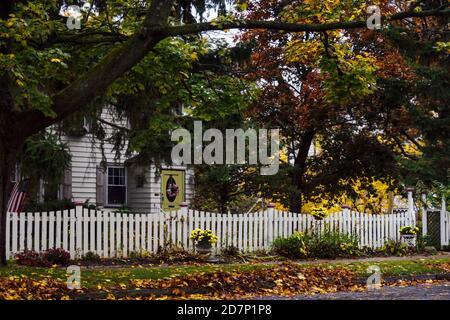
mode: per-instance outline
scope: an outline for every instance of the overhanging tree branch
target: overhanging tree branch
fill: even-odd
[[[43,129],[61,120],[65,117],[81,109],[95,97],[103,92],[118,78],[128,71],[140,61],[162,40],[168,37],[200,33],[204,31],[234,29],[262,29],[277,30],[289,32],[300,32],[304,31],[319,32],[330,30],[366,28],[366,21],[339,22],[320,24],[300,24],[275,21],[236,21],[219,23],[215,22],[199,23],[180,26],[168,26],[167,21],[173,2],[172,0],[154,0],[146,16],[142,30],[121,44],[92,68],[67,87],[52,97],[55,117],[47,117],[37,110],[27,112],[19,115],[18,121],[26,124],[21,134],[26,137]],[[404,12],[393,15],[384,21],[393,21],[416,17],[439,16],[450,16],[450,9],[437,9],[419,12]]]
[[[164,30],[160,30],[167,36],[177,36],[209,31],[216,31],[232,29],[263,29],[290,32],[321,32],[335,30],[346,29],[344,30],[363,28],[367,27],[367,21],[363,20],[343,22],[336,22],[320,24],[302,24],[277,21],[237,20],[236,21],[224,22],[208,22],[169,27]],[[446,16],[450,16],[450,9],[435,9],[419,12],[414,12],[412,11],[395,14],[389,17],[382,18],[384,23],[402,20],[404,19],[417,17]]]

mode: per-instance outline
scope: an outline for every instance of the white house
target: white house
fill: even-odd
[[[111,143],[104,141],[102,147],[100,141],[96,140],[87,128],[87,134],[74,136],[66,134],[60,138],[69,146],[72,159],[70,169],[66,173],[58,195],[60,199],[71,199],[75,202],[87,202],[95,204],[99,207],[110,208],[119,208],[125,206],[136,212],[149,212],[156,213],[161,211],[177,210],[181,202],[190,202],[193,196],[194,173],[192,168],[188,169],[184,166],[156,166],[150,163],[146,164],[138,163],[132,158],[126,158],[123,151],[118,159]],[[118,124],[112,112],[106,108],[102,111],[102,118],[106,122]],[[105,124],[107,136],[113,134],[113,128]],[[101,162],[106,159],[106,168]],[[121,125],[128,125],[122,121]]]

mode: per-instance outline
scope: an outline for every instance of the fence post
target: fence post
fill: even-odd
[[[273,226],[274,222],[274,211],[275,205],[274,203],[270,203],[267,205],[268,217],[268,243],[266,243],[266,247],[269,249],[272,244],[274,239],[273,238],[274,234],[274,230]]]
[[[180,205],[180,222],[177,227],[180,229],[183,227],[183,231],[182,229],[181,234],[182,239],[178,239],[178,240],[183,246],[186,251],[187,249],[187,244],[189,240],[189,231],[187,227],[188,226],[187,222],[188,216],[188,203],[186,202],[181,202]]]
[[[442,198],[440,214],[440,238],[441,248],[445,245],[447,245],[446,240],[446,232],[447,232],[445,223],[446,207],[446,199],[444,194],[443,193]]]
[[[406,190],[408,193],[408,219],[407,217],[408,225],[411,226],[415,227],[412,225],[414,213],[414,204],[413,193],[415,189],[411,187],[406,189]]]
[[[426,199],[426,195],[424,194],[422,194],[422,236],[426,236],[428,232],[427,227],[427,214]]]

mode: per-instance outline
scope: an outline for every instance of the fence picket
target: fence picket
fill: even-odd
[[[6,229],[6,258],[9,259],[11,258],[11,246],[10,242],[11,238],[14,238],[11,235],[11,219],[12,221],[11,213],[9,212],[7,212]]]
[[[76,255],[76,247],[75,243],[76,229],[76,214],[74,209],[70,210],[69,220],[70,222],[70,234],[69,245],[71,257],[74,258]]]
[[[62,213],[61,211],[57,211],[56,214],[56,234],[55,247],[57,248],[61,248],[62,246],[62,228],[61,230],[62,224]]]
[[[232,216],[232,226],[233,224],[232,233],[232,245],[236,247],[238,247],[238,243],[237,238],[238,238],[237,231],[237,216],[238,215],[234,214]]]
[[[165,237],[165,214],[161,212],[158,214],[158,218],[159,236],[159,247],[163,248],[166,240]]]
[[[254,215],[253,213],[249,213],[247,217],[248,223],[248,241],[249,251],[254,251],[254,229]]]
[[[90,244],[89,247],[89,251],[92,252],[96,252],[95,244],[96,244],[95,234],[96,228],[95,230],[96,216],[96,211],[94,210],[89,210],[91,209],[88,210],[89,216],[89,232],[90,230],[89,239]]]
[[[26,245],[26,249],[28,250],[32,250],[32,238],[33,218],[33,214],[30,212],[27,213],[26,226],[26,234],[27,232],[26,239],[27,243]],[[6,238],[7,240],[9,242],[9,238]]]
[[[195,229],[194,220],[194,211],[192,210],[188,210],[188,231],[187,238],[189,237],[191,232]],[[188,248],[190,245],[190,239],[188,239]],[[219,238],[219,241],[222,241],[220,240],[224,238]],[[219,233],[220,235],[220,232]]]
[[[19,223],[19,251],[21,251],[25,250],[25,213],[18,213]]]
[[[148,216],[147,214],[147,236],[146,241],[147,239],[146,245],[146,249],[149,253],[153,252],[152,246],[153,242],[152,243],[152,238],[153,232],[152,234],[153,220],[153,214],[149,214]]]
[[[115,242],[115,229],[116,213],[112,212],[110,212],[109,215],[109,257],[114,257],[116,253]]]
[[[116,256],[118,257],[122,256],[123,249],[122,242],[122,213],[116,213],[116,219],[115,217],[116,223]]]
[[[243,240],[242,251],[247,252],[249,251],[248,244],[248,213],[247,213],[242,216],[243,221],[242,223],[243,225],[243,230],[242,228],[243,236]]]
[[[49,232],[48,247],[50,248],[54,248],[54,238],[55,232],[54,228],[55,218],[55,214],[54,212],[50,212],[49,215]]]
[[[134,234],[135,218],[134,214],[129,214],[128,219],[128,251],[129,253],[133,253],[135,250],[135,239]]]
[[[48,248],[48,217],[47,212],[43,212],[42,215],[42,230],[41,245],[41,249],[42,251],[46,251]]]
[[[140,247],[141,247],[140,243],[140,239],[141,221],[141,215],[139,214],[135,215],[134,214],[134,219],[135,223],[134,228],[134,250],[132,251],[138,252],[140,251]]]
[[[102,230],[103,216],[103,212],[101,211],[94,211],[96,215],[96,246],[97,254],[102,257],[104,257],[104,254],[102,246]]]
[[[69,212],[66,210],[64,210],[62,214],[63,215],[62,222],[62,245],[63,249],[69,251],[69,239],[68,241],[69,233]]]
[[[129,241],[128,232],[128,227],[129,223],[128,214],[124,213],[122,216],[122,221],[123,235],[122,239],[123,243],[123,255],[125,258],[128,257],[128,245]]]
[[[34,251],[39,252],[40,252],[40,213],[36,212],[34,215]],[[15,234],[13,228],[13,233],[12,243],[14,243]]]
[[[177,244],[183,247],[184,243],[183,244],[182,234],[183,226],[182,228],[183,223],[182,214],[181,208],[177,213],[177,218],[176,223],[177,223],[176,227],[177,235]]]
[[[82,226],[83,230],[82,232],[83,236],[83,247],[82,251],[83,255],[87,253],[90,250],[88,249],[89,243],[89,214],[88,209],[83,209],[83,217],[82,215],[83,222]]]
[[[146,233],[147,215],[145,214],[141,214],[141,231],[140,229],[141,234],[140,237],[141,241],[140,248],[140,252],[141,252],[145,251],[146,247]]]
[[[19,222],[19,218],[17,213],[12,213],[12,246],[11,244],[13,254],[18,252],[17,249],[18,238],[17,227]]]
[[[149,214],[147,217],[147,244],[146,242],[147,247],[147,251],[150,253],[156,252],[155,250],[154,252],[153,246],[154,242],[153,241],[154,233],[153,229],[154,225],[154,214]]]
[[[108,212],[104,212],[103,215],[103,250],[102,250],[104,259],[109,257],[109,249],[108,238],[109,220],[109,214]]]

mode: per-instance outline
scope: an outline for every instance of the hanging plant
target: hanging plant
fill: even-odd
[[[64,176],[65,170],[70,167],[71,159],[71,155],[68,146],[57,138],[57,136],[46,132],[37,134],[27,139],[21,152],[18,157],[18,163],[20,164],[22,176],[31,178],[34,180],[43,179],[50,185],[55,185],[60,183]]]

